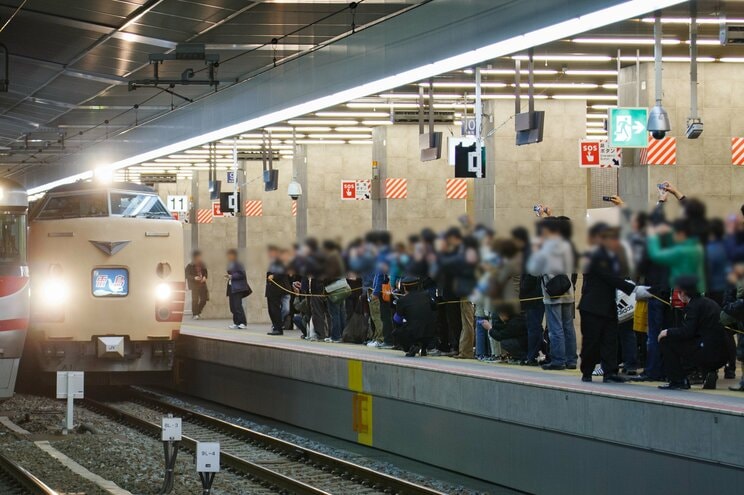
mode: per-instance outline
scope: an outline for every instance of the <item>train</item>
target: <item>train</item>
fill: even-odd
[[[26,258],[28,201],[26,190],[18,184],[7,179],[0,179],[0,400],[13,396],[28,326],[30,306],[29,301],[30,288],[29,271]]]
[[[31,305],[28,345],[35,368],[43,372],[86,371],[86,382],[105,385],[152,383],[172,370],[175,338],[180,329],[185,303],[184,253],[182,224],[174,219],[156,192],[148,186],[131,183],[104,184],[83,181],[51,188],[31,209],[29,216],[29,266],[31,274]]]

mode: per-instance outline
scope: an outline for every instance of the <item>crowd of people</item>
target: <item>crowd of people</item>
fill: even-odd
[[[707,218],[705,204],[686,196],[668,182],[659,185],[659,203],[649,212],[631,212],[617,195],[611,198],[626,220],[619,226],[598,222],[589,227],[585,252],[576,249],[571,219],[554,215],[549,207],[538,206],[535,233],[519,226],[503,237],[483,225],[471,225],[467,219],[439,234],[427,228],[401,242],[394,242],[389,232],[373,231],[343,247],[334,241],[309,238],[297,247],[269,246],[265,293],[271,325],[270,335],[279,335],[296,327],[308,341],[357,343],[380,349],[400,349],[407,356],[442,356],[541,367],[545,370],[579,369],[584,382],[659,381],[664,389],[688,389],[692,383],[714,390],[721,368],[726,378],[736,378],[736,360],[744,358],[744,212],[724,219]],[[251,293],[244,270],[234,250],[228,252],[227,288],[234,328],[246,328],[242,299]],[[185,271],[192,294],[194,318],[198,318],[206,298],[206,269],[198,252]],[[668,220],[664,209],[671,197],[680,203],[682,213],[678,219]],[[578,349],[575,325],[577,308],[580,315],[581,345]],[[743,380],[731,390],[744,391]]]

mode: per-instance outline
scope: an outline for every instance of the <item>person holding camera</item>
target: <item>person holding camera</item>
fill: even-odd
[[[542,369],[553,370],[576,369],[577,362],[576,347],[576,337],[574,325],[574,287],[570,277],[574,270],[575,260],[572,246],[563,236],[564,227],[559,218],[549,217],[542,220],[538,225],[540,233],[540,247],[532,255],[527,264],[527,273],[540,278],[550,341],[549,361],[542,365]]]
[[[422,287],[421,281],[418,277],[409,275],[403,278],[401,283],[404,293],[395,303],[396,310],[393,320],[397,327],[393,332],[393,336],[396,342],[406,353],[406,357],[415,357],[419,352],[424,357],[434,337],[434,331],[436,323],[436,306],[428,291]]]

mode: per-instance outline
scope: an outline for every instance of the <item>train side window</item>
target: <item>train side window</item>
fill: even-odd
[[[95,217],[103,217],[108,216],[108,202],[105,192],[93,192],[70,195],[52,196],[46,203],[36,219],[43,220]]]

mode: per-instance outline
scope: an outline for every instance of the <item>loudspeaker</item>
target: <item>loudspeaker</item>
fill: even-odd
[[[263,174],[263,178],[265,186],[265,190],[266,192],[270,191],[274,191],[278,189],[279,170],[272,169],[274,170],[264,170]]]

